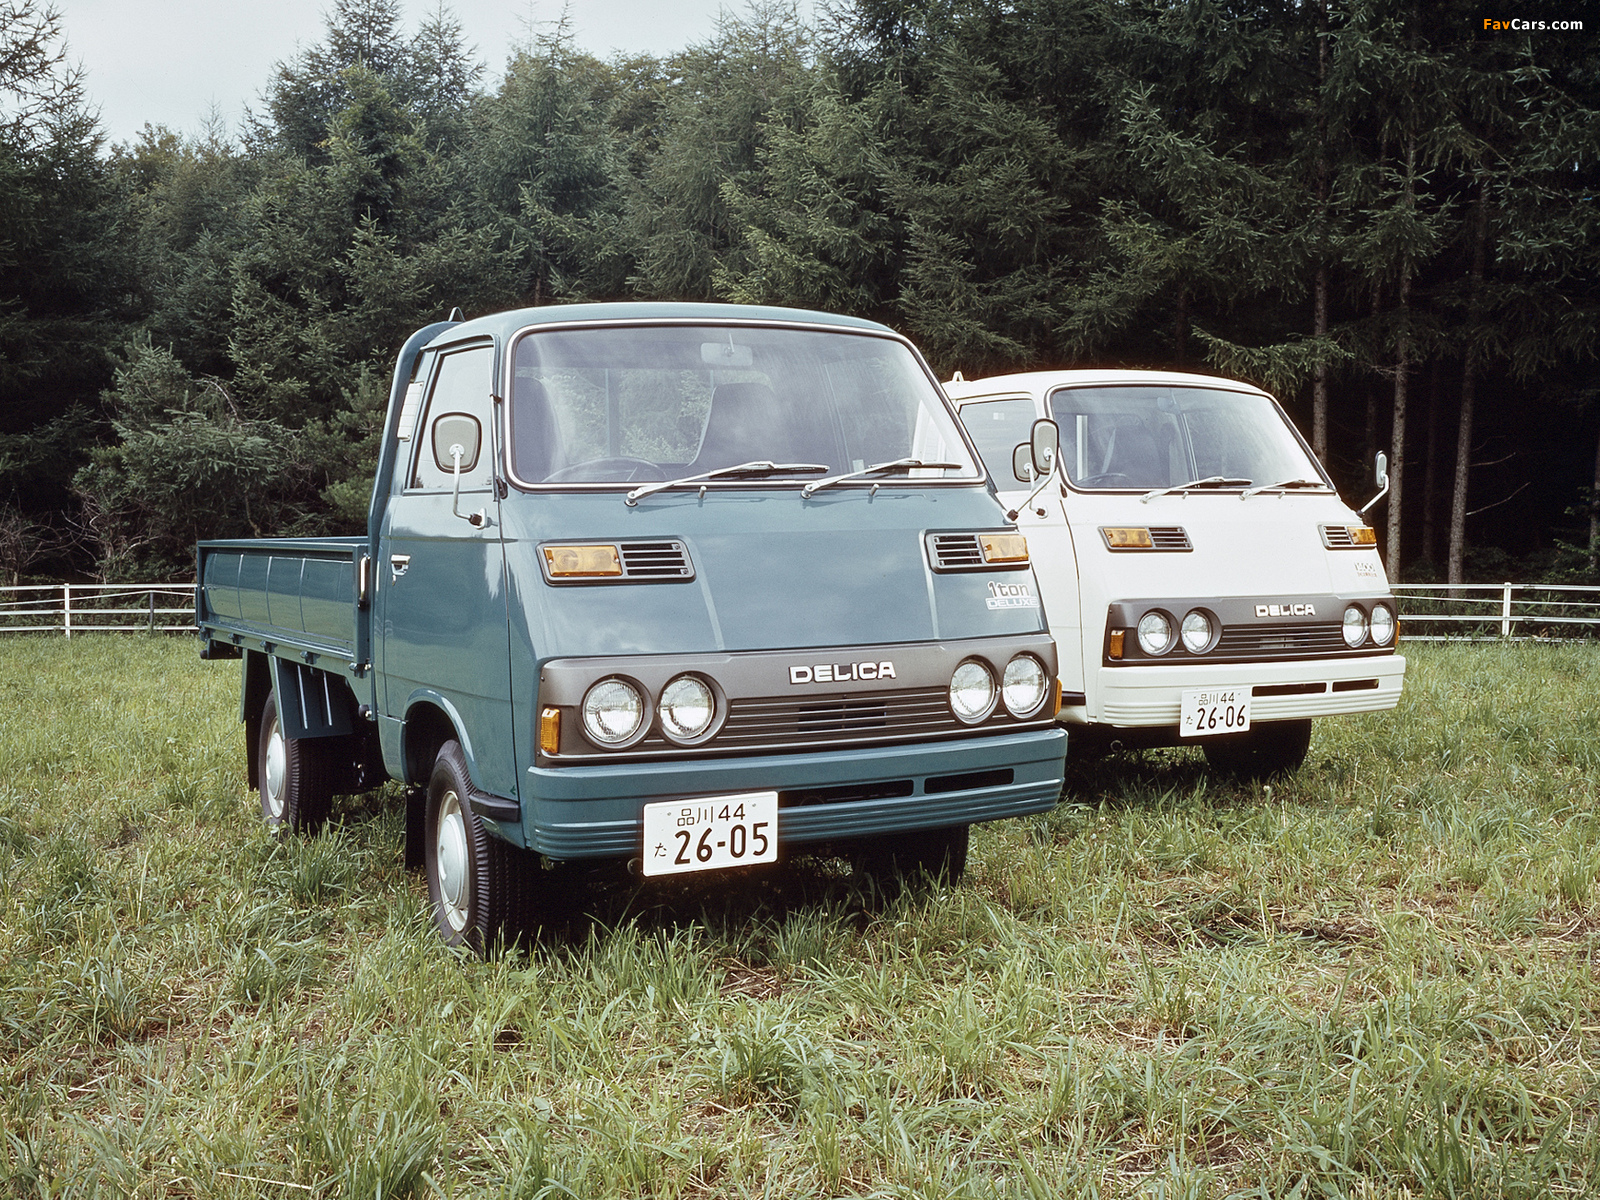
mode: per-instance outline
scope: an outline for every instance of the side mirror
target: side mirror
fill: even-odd
[[[477,463],[481,441],[481,433],[478,421],[468,414],[450,413],[439,417],[433,424],[432,447],[436,465],[441,471],[466,473],[474,469]]]
[[[1363,515],[1383,498],[1388,492],[1390,485],[1388,470],[1388,458],[1384,452],[1380,451],[1376,454],[1375,463],[1375,482],[1379,489],[1378,493],[1359,510],[1359,514]]]
[[[1013,473],[1016,479],[1026,484],[1034,481],[1038,477],[1033,465],[1031,443],[1024,442],[1014,446],[1012,458]]]
[[[1034,422],[1030,439],[1031,465],[1037,478],[1045,478],[1054,470],[1059,453],[1059,429],[1055,422],[1048,418],[1042,418]]]

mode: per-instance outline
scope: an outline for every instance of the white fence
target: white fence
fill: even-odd
[[[1600,586],[1505,583],[1499,584],[1400,584],[1393,587],[1400,611],[1403,641],[1556,640],[1591,637],[1600,632]]]
[[[1404,641],[1566,639],[1600,636],[1600,586],[1507,584],[1405,584],[1395,585]],[[0,633],[60,633],[70,638],[76,632],[187,632],[194,629],[193,585],[184,583],[130,584],[55,584],[0,587]]]
[[[194,630],[194,585],[190,584],[64,584],[0,586],[0,633],[61,633],[67,637],[86,632],[188,632]]]

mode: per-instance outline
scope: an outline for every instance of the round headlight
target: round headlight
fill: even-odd
[[[1198,610],[1192,610],[1184,617],[1181,626],[1181,637],[1186,648],[1193,654],[1203,653],[1211,643],[1213,632],[1211,619],[1204,613]]]
[[[1358,606],[1350,605],[1345,610],[1343,615],[1342,630],[1344,640],[1350,648],[1359,647],[1365,639],[1367,631],[1367,620],[1365,614]]]
[[[1371,616],[1371,635],[1374,642],[1379,645],[1388,645],[1395,634],[1395,622],[1393,614],[1387,605],[1379,604],[1374,606]]]
[[[950,689],[950,702],[952,710],[959,720],[972,725],[989,716],[996,702],[996,689],[993,674],[987,666],[975,660],[967,660],[959,665],[953,673]]]
[[[623,680],[613,678],[600,681],[591,687],[585,695],[582,706],[582,718],[585,731],[591,741],[604,747],[619,747],[629,742],[640,730],[644,722],[645,706],[639,691],[631,684]]]
[[[1167,652],[1173,644],[1173,632],[1171,620],[1164,613],[1157,611],[1146,612],[1140,619],[1136,630],[1140,646],[1147,655],[1158,656]]]
[[[710,687],[701,679],[691,675],[681,675],[670,681],[662,692],[658,708],[661,729],[667,737],[676,741],[690,741],[702,735],[711,724],[715,711],[715,701]]]
[[[1002,691],[1005,707],[1012,716],[1020,718],[1032,715],[1043,703],[1047,689],[1047,672],[1039,660],[1028,654],[1019,654],[1010,660],[1005,669],[1002,682]]]

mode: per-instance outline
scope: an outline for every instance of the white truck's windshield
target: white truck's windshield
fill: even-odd
[[[1063,467],[1074,486],[1089,489],[1177,489],[1192,482],[1235,488],[1325,485],[1324,477],[1273,404],[1262,395],[1202,387],[1110,386],[1059,388],[1049,396],[1050,411],[1060,428]]]
[[[708,475],[713,484],[746,482],[755,477],[800,485],[827,473],[843,474],[906,458],[958,466],[905,468],[899,474],[921,479],[975,479],[980,474],[934,384],[902,343],[878,336],[766,326],[658,325],[529,331],[515,343],[509,433],[513,476],[522,484],[639,484]],[[717,475],[722,469],[761,463],[774,469]],[[881,482],[889,476],[867,476],[863,483]]]

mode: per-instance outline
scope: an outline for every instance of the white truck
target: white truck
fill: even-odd
[[[1396,608],[1371,527],[1341,500],[1327,474],[1271,395],[1243,382],[1189,374],[1106,369],[1015,374],[945,385],[1020,531],[1026,535],[1051,633],[1059,646],[1063,702],[1059,719],[1070,727],[1070,748],[1200,745],[1213,769],[1257,778],[1295,769],[1304,761],[1315,717],[1389,709],[1399,702],[1406,662],[1397,652]],[[1038,448],[1058,446],[1056,461],[1037,475]],[[1386,469],[1380,455],[1377,482],[1387,489]]]

